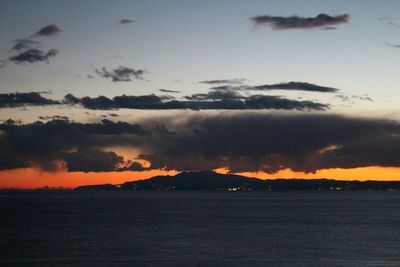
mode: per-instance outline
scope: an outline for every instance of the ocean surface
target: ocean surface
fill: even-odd
[[[2,191],[0,195],[0,265],[5,266],[400,266],[400,192],[394,192],[106,192],[49,191]]]

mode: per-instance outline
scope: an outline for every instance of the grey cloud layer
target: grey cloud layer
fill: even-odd
[[[256,26],[269,26],[276,30],[299,29],[307,29],[314,28],[329,27],[329,29],[334,29],[331,27],[343,23],[347,23],[350,17],[348,14],[345,14],[336,16],[332,16],[322,13],[315,17],[309,17],[289,16],[291,17],[273,16],[265,15],[261,16],[257,16],[249,18],[254,22]]]
[[[371,119],[319,114],[288,114],[257,112],[227,113],[216,115],[198,115],[182,117],[178,120],[174,117],[132,124],[104,120],[100,123],[83,124],[60,120],[56,120],[45,123],[38,122],[24,125],[16,125],[12,121],[0,124],[0,169],[8,169],[35,166],[48,170],[54,170],[57,162],[63,162],[70,171],[119,171],[131,169],[146,169],[138,163],[132,166],[136,159],[146,160],[151,163],[150,169],[201,170],[209,170],[221,167],[228,167],[232,172],[249,171],[264,171],[272,173],[285,168],[309,172],[324,168],[348,168],[370,166],[385,166],[400,167],[400,157],[398,152],[400,148],[400,124],[395,121],[380,119]],[[132,155],[132,160],[125,161],[110,148],[114,146],[132,147],[140,151],[140,156]]]
[[[66,95],[64,99],[59,101],[54,100],[43,97],[37,92],[0,94],[0,108],[11,107],[16,107],[28,105],[46,106],[47,105],[80,105],[85,108],[96,110],[107,110],[124,108],[129,109],[156,110],[188,109],[193,110],[219,110],[223,109],[234,110],[251,110],[264,109],[287,110],[325,110],[329,109],[329,105],[311,101],[302,101],[287,99],[279,96],[254,95],[246,97],[241,95],[235,91],[228,90],[213,90],[206,94],[195,94],[185,97],[187,100],[177,100],[170,96],[158,96],[153,94],[149,95],[131,96],[124,95],[111,98],[103,96],[78,98],[71,94]]]
[[[189,96],[185,96],[186,100],[177,100],[170,96],[158,96],[153,94],[149,95],[131,96],[123,95],[110,98],[104,96],[79,98],[71,94],[66,95],[63,100],[58,101],[46,98],[42,96],[37,92],[0,94],[0,108],[11,107],[18,107],[28,105],[42,106],[51,105],[80,105],[85,108],[96,110],[107,110],[124,108],[131,109],[156,110],[186,109],[195,110],[218,110],[222,109],[235,110],[255,110],[259,109],[292,110],[325,110],[329,109],[329,105],[311,101],[302,101],[289,99],[279,96],[255,95],[245,97],[234,91],[228,89],[226,90],[213,90],[206,94],[194,94]]]
[[[75,104],[79,104],[88,109],[96,109],[101,110],[125,108],[132,109],[161,110],[181,109],[200,110],[216,110],[220,109],[239,110],[271,109],[298,110],[325,110],[329,108],[329,105],[311,101],[304,101],[292,100],[277,96],[254,95],[248,97],[238,96],[233,93],[232,97],[229,97],[230,92],[223,93],[214,91],[207,94],[198,94],[190,96],[186,96],[187,100],[171,100],[170,97],[153,95],[133,96],[128,96],[124,95],[115,97],[111,99],[103,96],[93,98],[89,97],[78,98],[72,95],[66,95],[66,103]]]

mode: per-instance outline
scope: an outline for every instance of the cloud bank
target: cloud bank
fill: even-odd
[[[55,120],[44,123],[40,122],[18,125],[11,121],[0,124],[0,170],[33,166],[52,171],[61,165],[72,171],[118,171],[145,168],[140,165],[130,166],[135,162],[142,160],[150,162],[150,169],[172,169],[181,171],[208,170],[225,167],[233,172],[254,171],[263,171],[271,173],[287,168],[297,171],[313,172],[319,169],[332,168],[348,168],[372,166],[400,167],[400,157],[398,152],[400,148],[400,122],[383,119],[373,119],[326,114],[250,112],[240,113],[233,112],[210,115],[200,114],[178,118],[174,117],[142,121],[135,124],[105,120],[98,123],[77,123],[64,120]],[[140,152],[129,159],[124,159],[113,150],[114,146],[133,148]]]
[[[113,97],[112,99],[103,96],[78,98],[70,94],[65,97],[65,103],[70,104],[78,104],[88,109],[100,110],[121,109],[119,108],[134,109],[157,110],[187,109],[192,110],[218,110],[222,109],[235,110],[255,110],[259,109],[292,110],[318,110],[320,111],[329,109],[329,105],[311,101],[301,101],[288,99],[278,96],[253,95],[248,97],[241,96],[235,92],[229,91],[212,91],[207,94],[196,94],[184,97],[188,100],[175,100],[168,96],[147,95],[137,96],[129,96],[125,95]]]
[[[281,110],[310,110],[323,111],[329,109],[330,105],[311,101],[302,101],[289,99],[279,96],[256,95],[248,96],[244,96],[233,90],[227,89],[213,90],[204,94],[196,94],[185,96],[183,100],[178,100],[171,96],[159,96],[154,94],[137,96],[127,95],[117,96],[110,98],[104,96],[79,98],[71,94],[67,94],[63,100],[54,100],[43,97],[40,92],[16,93],[0,94],[0,108],[13,107],[17,107],[33,105],[37,106],[58,105],[79,105],[87,109],[98,110],[129,109],[152,110],[222,110],[260,110],[264,109]]]

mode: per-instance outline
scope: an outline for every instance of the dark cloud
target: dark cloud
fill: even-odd
[[[74,171],[91,172],[105,172],[114,171],[118,170],[117,165],[123,163],[123,157],[119,156],[115,153],[111,151],[107,152],[93,148],[81,147],[75,152],[65,153],[63,158],[69,171],[74,172]]]
[[[38,49],[30,49],[28,50],[23,52],[17,55],[9,57],[10,61],[11,61],[17,64],[24,63],[32,63],[41,62],[43,61],[48,62],[48,59],[57,55],[58,51],[54,49],[52,49],[46,52],[42,51]]]
[[[47,26],[43,27],[36,33],[29,38],[25,38],[17,39],[13,42],[13,46],[11,47],[11,51],[18,53],[11,56],[9,56],[9,60],[17,64],[23,63],[27,63],[48,62],[49,58],[56,56],[59,52],[55,49],[51,49],[47,51],[42,50],[40,47],[43,43],[30,39],[34,37],[47,36],[52,36],[57,34],[61,31],[56,24],[52,24]]]
[[[78,171],[108,171],[113,170],[115,164],[123,164],[125,169],[127,165],[120,157],[113,152],[106,152],[98,148],[113,145],[126,144],[129,139],[131,144],[134,144],[132,136],[143,136],[149,134],[140,124],[130,124],[123,122],[114,122],[107,120],[103,120],[99,123],[77,123],[66,120],[53,120],[45,123],[39,121],[34,123],[22,125],[18,125],[11,121],[7,121],[0,126],[0,169],[21,168],[34,166],[47,170],[55,170],[61,161],[71,170]]]
[[[223,167],[229,168],[232,172],[249,171],[265,171],[271,173],[287,168],[297,171],[311,172],[325,168],[348,168],[372,166],[400,167],[400,122],[381,119],[369,119],[326,114],[248,112],[244,113],[231,112],[214,115],[194,115],[179,119],[175,117],[165,118],[134,124],[104,120],[99,123],[84,124],[62,120],[56,120],[45,123],[38,122],[19,125],[10,120],[0,125],[0,169],[20,168],[34,166],[53,171],[60,162],[71,171],[113,171],[153,169],[173,169],[182,171],[207,170]],[[112,149],[113,145],[140,150],[140,155],[132,155],[133,160],[125,160]],[[152,165],[148,168],[134,162],[147,161]]]
[[[121,96],[117,96],[111,99],[104,96],[99,96],[94,98],[88,97],[78,98],[68,93],[65,98],[66,103],[76,104],[80,104],[84,107],[90,109],[106,110],[113,109],[123,108],[138,109],[157,109],[158,106],[162,105],[164,98],[159,96],[154,95],[130,96],[123,95]]]
[[[18,39],[14,41],[14,44],[11,49],[12,50],[18,51],[18,52],[22,50],[26,50],[34,48],[39,48],[37,47],[41,45],[41,42],[35,41],[28,39]]]
[[[329,105],[315,102],[311,101],[300,101],[287,99],[279,96],[273,96],[255,95],[249,97],[245,102],[248,109],[273,109],[277,110],[281,109],[290,110],[319,110],[321,111],[329,109]]]
[[[61,104],[68,105],[80,105],[85,108],[95,110],[110,110],[123,108],[128,109],[155,110],[171,110],[175,109],[204,110],[220,110],[224,109],[231,110],[256,110],[260,109],[291,110],[325,110],[329,109],[329,105],[311,101],[304,101],[287,99],[281,96],[270,96],[262,95],[242,96],[237,90],[233,90],[229,88],[218,88],[218,90],[212,90],[207,93],[189,95],[184,97],[186,100],[177,100],[170,96],[158,96],[154,94],[149,95],[129,96],[125,95],[109,98],[104,96],[79,98],[71,94],[67,94],[62,101],[52,100],[44,97],[38,92],[0,94],[0,108],[11,107],[19,107],[27,105],[35,105],[40,106]]]
[[[76,97],[73,95],[69,93],[70,94],[65,95],[64,99],[64,103],[67,104],[71,104],[73,105],[81,103],[81,99]]]
[[[171,93],[179,93],[180,91],[173,90],[163,89],[159,89],[160,92]]]
[[[254,22],[256,26],[269,26],[276,30],[299,29],[304,29],[330,27],[340,24],[348,22],[350,15],[346,14],[336,16],[332,16],[322,13],[315,17],[309,17],[289,16],[291,17],[271,16],[267,15],[261,16],[257,16],[249,18]]]
[[[90,79],[94,79],[96,77],[93,75],[86,75],[86,78]]]
[[[329,108],[329,105],[319,103],[311,101],[304,101],[292,100],[277,96],[271,96],[255,95],[248,97],[241,96],[236,92],[229,90],[221,90],[217,91],[213,90],[207,94],[195,94],[190,96],[186,96],[186,100],[175,100],[170,97],[164,96],[149,95],[137,96],[128,96],[124,95],[115,97],[111,99],[104,96],[99,96],[94,98],[88,97],[78,98],[70,94],[65,97],[65,103],[70,104],[79,104],[86,108],[90,109],[105,110],[122,108],[133,109],[160,110],[182,109],[199,110],[214,110],[227,109],[231,110],[262,109],[267,109],[306,110],[325,110]]]
[[[221,167],[226,167],[235,172],[242,171],[264,171],[272,173],[282,169],[289,168],[298,171],[312,172],[324,168],[348,168],[370,166],[400,166],[400,157],[398,153],[400,146],[400,124],[394,121],[373,119],[351,118],[335,115],[307,114],[296,115],[268,114],[244,114],[232,116],[225,115],[210,117],[196,116],[175,125],[181,131],[176,135],[163,135],[153,139],[148,147],[148,152],[142,154],[140,158],[151,162],[152,168],[161,168],[185,171],[213,169]]]
[[[35,37],[39,37],[43,36],[47,37],[54,36],[58,34],[63,31],[55,24],[51,24],[43,27],[32,36]]]
[[[0,68],[5,66],[6,65],[6,61],[5,60],[1,60],[0,58]]]
[[[227,79],[223,80],[211,80],[199,81],[199,83],[206,84],[212,84],[210,85],[219,84],[242,84],[247,79]]]
[[[17,93],[8,93],[0,94],[0,108],[13,107],[19,107],[27,105],[34,105],[38,106],[49,105],[60,104],[60,102],[42,97],[38,92],[19,93],[15,92]]]
[[[135,22],[135,20],[129,19],[120,19],[122,20],[118,21],[118,23],[123,24],[130,24]]]
[[[132,77],[139,80],[143,80],[143,75],[148,72],[144,71],[146,70],[140,70],[142,69],[137,70],[130,68],[122,66],[118,66],[118,67],[111,70],[108,70],[104,67],[100,69],[101,70],[96,69],[96,73],[100,75],[101,77],[106,78],[111,78],[113,82],[132,81]]]
[[[263,85],[251,87],[248,89],[255,90],[297,90],[304,91],[321,92],[325,92],[329,93],[334,92],[340,91],[339,90],[335,88],[322,86],[310,83],[302,82],[292,82],[294,81],[286,83],[270,84]]]
[[[118,171],[145,171],[150,169],[148,168],[143,166],[141,163],[132,161],[133,160],[129,160],[125,163],[124,164],[128,166],[118,168]]]

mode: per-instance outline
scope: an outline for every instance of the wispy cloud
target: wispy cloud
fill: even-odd
[[[400,44],[398,44],[386,43],[387,46],[395,48],[400,48]]]
[[[56,35],[62,31],[59,28],[56,24],[52,24],[41,28],[41,29],[30,37],[26,38],[16,39],[13,43],[15,44],[11,47],[11,51],[15,51],[14,55],[9,56],[9,60],[17,64],[23,63],[27,63],[48,62],[49,58],[56,56],[59,50],[53,49],[46,51],[40,48],[43,43],[31,39],[35,37],[47,36],[47,37]]]
[[[277,30],[300,29],[304,29],[319,28],[336,26],[336,25],[349,22],[350,15],[346,14],[336,16],[332,16],[322,13],[315,17],[306,17],[292,16],[288,17],[276,16],[271,16],[267,15],[251,17],[250,19],[254,22],[256,26],[269,26],[273,29]]]
[[[225,79],[221,80],[209,80],[199,81],[199,83],[206,84],[214,85],[217,84],[241,84],[247,80],[245,79]]]
[[[52,24],[45,26],[38,30],[33,36],[34,37],[47,37],[54,36],[58,34],[63,31],[55,24]]]
[[[35,41],[28,39],[18,39],[14,41],[14,44],[11,49],[12,50],[18,51],[18,52],[22,50],[26,50],[34,48],[38,48],[42,43],[37,41]]]
[[[135,20],[129,19],[122,19],[117,22],[120,24],[130,24],[135,22]]]
[[[159,89],[160,92],[171,93],[179,93],[180,91],[165,89]]]
[[[291,82],[274,84],[268,84],[257,86],[251,87],[248,89],[255,90],[290,90],[288,91],[297,90],[302,91],[319,92],[330,93],[339,91],[339,90],[335,88],[318,85],[310,83],[302,82],[295,82]]]
[[[96,68],[95,72],[99,75],[104,78],[108,78],[112,79],[113,82],[121,82],[132,81],[132,78],[140,80],[144,80],[143,75],[148,72],[147,71],[140,69],[136,70],[132,68],[122,66],[118,66],[118,67],[111,70],[107,70],[104,66],[100,70]]]
[[[52,57],[56,56],[59,52],[55,49],[51,49],[46,52],[38,49],[33,48],[23,52],[14,56],[10,56],[9,59],[11,61],[18,64],[22,63],[26,63],[47,62]]]

